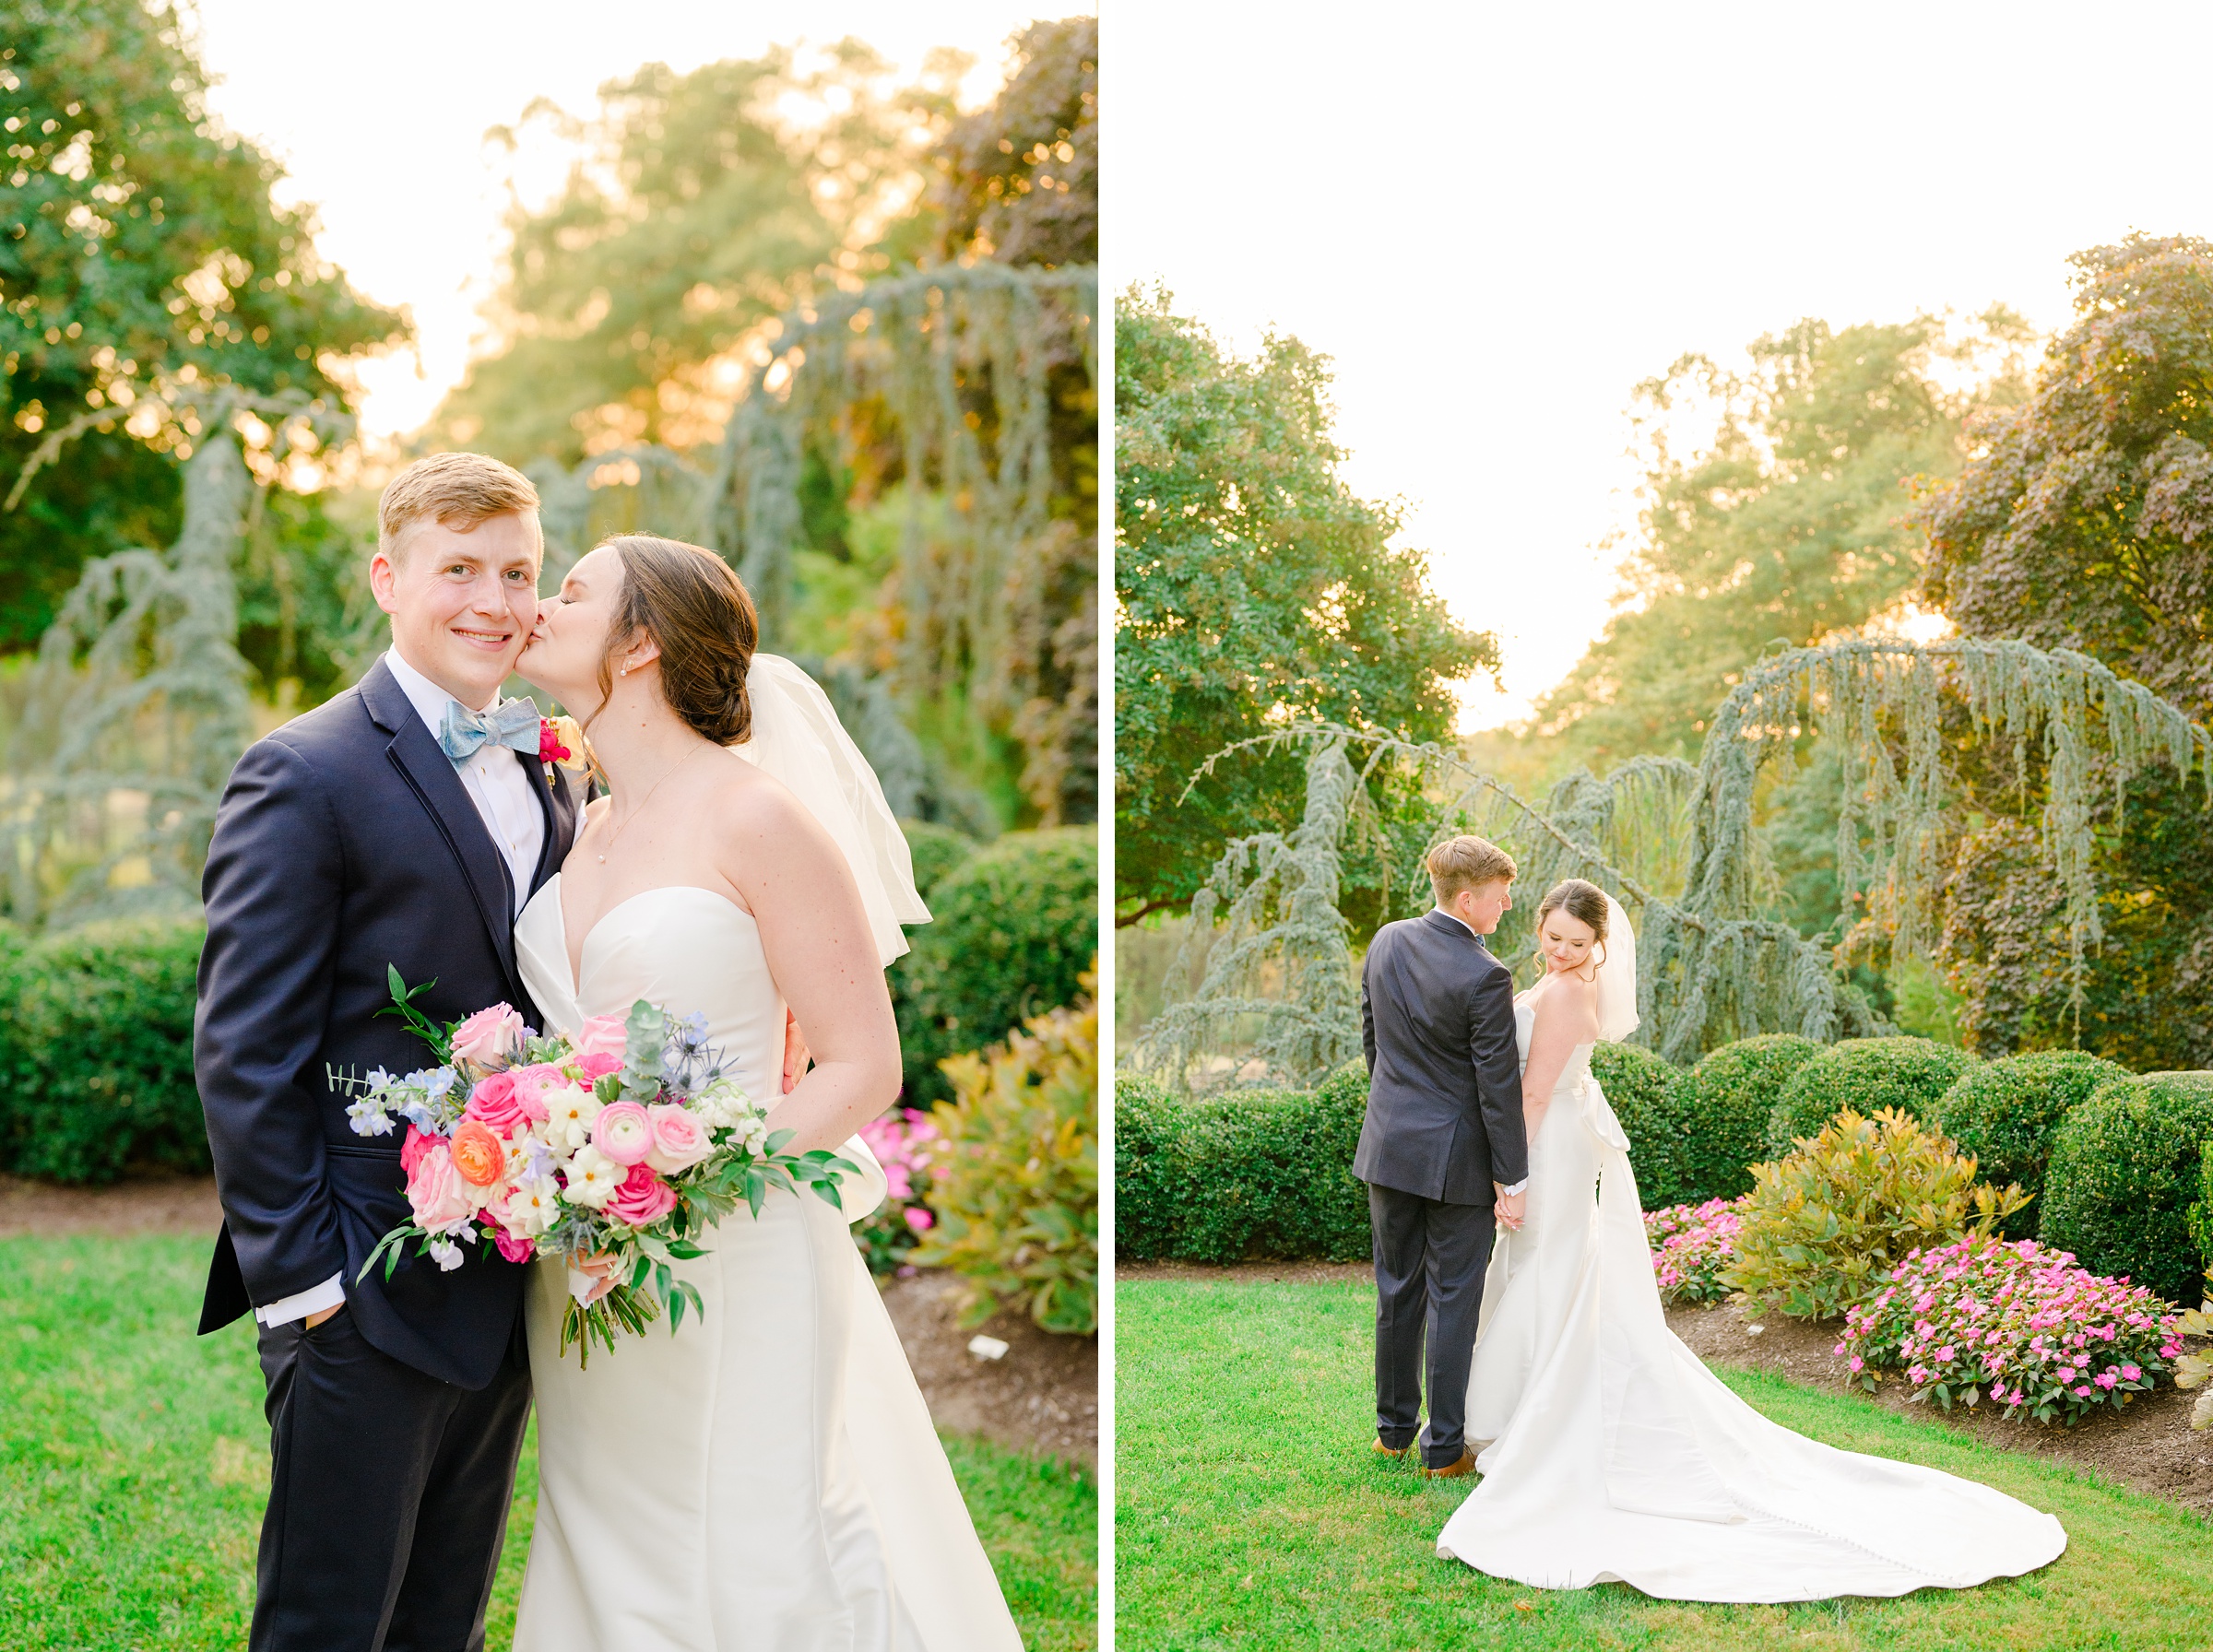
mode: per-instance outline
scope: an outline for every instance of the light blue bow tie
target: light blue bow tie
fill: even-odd
[[[486,744],[496,744],[536,757],[540,749],[540,714],[534,700],[519,699],[502,703],[487,714],[469,713],[454,702],[448,701],[438,738],[441,748],[456,767],[464,763]]]

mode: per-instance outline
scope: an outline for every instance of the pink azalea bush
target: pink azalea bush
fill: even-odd
[[[1738,1200],[1714,1199],[1697,1205],[1678,1205],[1645,1214],[1644,1220],[1660,1291],[1665,1302],[1710,1303],[1722,1301],[1731,1293],[1719,1277],[1734,1257],[1735,1237],[1742,1226]]]
[[[879,1117],[861,1127],[861,1137],[884,1168],[888,1190],[883,1204],[853,1231],[873,1274],[914,1271],[905,1259],[936,1219],[925,1199],[931,1185],[930,1161],[941,1132],[926,1112],[908,1107]]]
[[[2077,1265],[2074,1255],[2035,1244],[1971,1236],[1953,1244],[1911,1253],[1879,1292],[1849,1309],[1838,1354],[1850,1356],[1852,1379],[1873,1391],[1881,1371],[1902,1374],[1916,1402],[1932,1397],[1947,1410],[1953,1402],[2003,1404],[2008,1418],[2019,1415],[2070,1425],[2102,1405],[2124,1406],[2136,1393],[2148,1391],[2182,1357],[2183,1316],[2170,1304],[2124,1279],[2101,1278]]]

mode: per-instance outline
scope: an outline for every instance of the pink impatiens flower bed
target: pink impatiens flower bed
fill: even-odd
[[[1645,1214],[1644,1220],[1660,1291],[1664,1302],[1717,1303],[1731,1294],[1719,1277],[1734,1257],[1734,1241],[1742,1225],[1737,1201],[1715,1199],[1698,1205],[1679,1205]]]
[[[1970,1237],[1954,1244],[1911,1254],[1879,1294],[1849,1309],[1838,1354],[1850,1356],[1852,1379],[1873,1391],[1879,1369],[1902,1374],[1916,1401],[1933,1397],[1948,1410],[1953,1402],[2003,1404],[2007,1415],[2073,1424],[2102,1405],[2124,1406],[2136,1393],[2148,1391],[2182,1354],[2179,1310],[2141,1286],[2093,1274],[2077,1265],[2074,1255],[2031,1243]]]
[[[872,1270],[877,1275],[915,1272],[905,1257],[936,1220],[926,1199],[931,1185],[931,1159],[941,1134],[936,1124],[922,1111],[907,1107],[864,1124],[859,1133],[884,1169],[888,1196],[876,1212],[854,1228],[855,1237]]]

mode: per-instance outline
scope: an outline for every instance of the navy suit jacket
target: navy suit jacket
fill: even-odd
[[[358,1078],[379,1067],[398,1074],[429,1065],[429,1049],[396,1017],[377,1014],[390,1003],[386,967],[396,966],[409,985],[436,983],[414,1002],[433,1021],[449,1021],[503,999],[538,1026],[515,961],[511,874],[459,776],[381,658],[357,685],[257,742],[236,763],[219,809],[203,885],[208,931],[199,971],[194,1059],[224,1216],[203,1302],[202,1334],[339,1274],[361,1335],[383,1352],[442,1380],[477,1390],[492,1379],[517,1324],[526,1269],[467,1246],[464,1265],[449,1274],[417,1256],[386,1281],[382,1268],[355,1280],[379,1237],[408,1218],[399,1156],[404,1127],[383,1138],[355,1136],[328,1072]],[[528,896],[557,870],[573,838],[577,801],[565,772],[550,786],[538,760],[517,752],[545,816],[544,844]]]
[[[1367,952],[1362,974],[1362,1021],[1371,1088],[1353,1169],[1359,1180],[1447,1203],[1488,1206],[1495,1202],[1494,1182],[1511,1186],[1528,1174],[1511,974],[1469,927],[1439,909],[1420,917],[1389,924],[1377,932]]]

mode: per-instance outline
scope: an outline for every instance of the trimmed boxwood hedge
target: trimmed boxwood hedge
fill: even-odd
[[[1776,1099],[1769,1120],[1766,1147],[1769,1156],[1777,1160],[1790,1152],[1796,1139],[1815,1137],[1839,1111],[1848,1107],[1867,1117],[1887,1107],[1905,1111],[1924,1123],[1933,1124],[1937,1102],[1979,1059],[1967,1051],[1923,1038],[1899,1036],[1845,1041],[1824,1048],[1800,1067]]]
[[[2206,1265],[2189,1232],[2186,1211],[2196,1197],[2203,1145],[2213,1139],[2213,1072],[2157,1073],[2107,1082],[2065,1115],[2054,1133],[2044,1177],[2040,1236],[2044,1243],[2074,1252],[2080,1263],[2098,1274],[2124,1275],[2183,1306],[2200,1302]]]
[[[2131,1077],[2126,1068],[2084,1051],[2038,1052],[1996,1059],[1969,1069],[1937,1102],[1934,1123],[1960,1148],[1977,1159],[1979,1178],[1999,1188],[2016,1182],[2030,1196],[2030,1203],[2001,1224],[2010,1240],[2035,1237],[2041,1221],[2040,1203],[2053,1132],[2068,1113],[2105,1084]]]
[[[943,1057],[984,1047],[1007,1036],[1029,1017],[1074,1002],[1097,950],[1098,844],[1095,827],[1010,832],[964,858],[938,879],[928,899],[935,920],[908,932],[913,950],[892,967],[891,985],[903,1047],[907,1104],[924,1106],[951,1096],[951,1088],[936,1065]]]
[[[26,945],[17,937],[0,947],[0,1162],[15,1173],[68,1182],[104,1183],[137,1165],[202,1173],[210,1165],[204,1123],[191,1066],[196,968],[205,931],[196,922],[110,922],[58,933]]]
[[[1631,1163],[1641,1204],[1647,1210],[1740,1196],[1753,1186],[1747,1166],[1764,1156],[1769,1120],[1779,1093],[1797,1069],[1822,1047],[1793,1034],[1759,1035],[1718,1048],[1686,1073],[1638,1048],[1601,1044],[1593,1052],[1593,1067],[1631,1142]]]
[[[1341,1070],[1315,1092],[1250,1091],[1194,1102],[1181,1101],[1140,1080],[1118,1080],[1115,1099],[1116,1245],[1118,1257],[1223,1264],[1253,1256],[1357,1261],[1372,1255],[1366,1190],[1350,1171],[1367,1104],[1367,1076],[1357,1062]]]
[[[927,902],[943,877],[972,856],[981,846],[976,839],[947,826],[907,819],[899,822],[909,847],[917,890]]]

